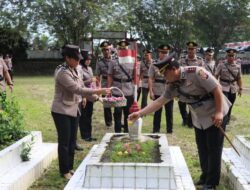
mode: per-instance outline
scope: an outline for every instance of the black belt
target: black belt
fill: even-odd
[[[238,81],[236,80],[231,80],[221,79],[220,77],[220,81],[228,83],[232,83]]]
[[[146,76],[143,76],[144,79],[148,79],[150,77]]]
[[[0,75],[0,81],[3,81],[4,79],[2,75]]]
[[[155,82],[160,83],[166,83],[166,81],[161,79],[155,79]]]
[[[132,82],[132,80],[130,79],[123,79],[113,78],[114,81],[122,83],[127,82]]]
[[[106,76],[102,76],[102,79],[107,79],[109,77]]]
[[[189,105],[194,109],[201,106],[202,105],[204,104],[202,102],[206,101],[210,99],[213,99],[213,95],[209,93],[209,94],[206,95],[202,97],[202,98],[195,102],[191,103],[186,103]]]

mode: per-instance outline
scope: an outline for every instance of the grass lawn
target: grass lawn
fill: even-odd
[[[50,112],[50,106],[52,101],[54,90],[54,81],[52,76],[50,77],[15,77],[14,79],[15,85],[13,94],[17,99],[24,114],[25,120],[25,126],[27,130],[37,130],[42,131],[44,141],[49,142],[57,142],[57,136],[53,121]],[[170,145],[175,145],[180,146],[186,160],[190,172],[194,181],[197,181],[200,171],[196,146],[194,139],[194,133],[193,129],[185,128],[181,126],[181,118],[177,106],[177,102],[174,103],[174,125],[173,129],[174,131],[172,135],[167,135],[168,140]],[[232,114],[232,121],[227,128],[227,133],[230,139],[233,139],[236,134],[250,134],[250,129],[249,127],[250,119],[249,115],[250,111],[250,99],[250,91],[244,94],[243,90],[243,95],[240,99],[238,96]],[[96,103],[94,107],[93,124],[93,136],[98,138],[98,141],[94,143],[88,143],[84,142],[79,138],[78,143],[84,147],[84,151],[76,152],[75,161],[75,169],[79,165],[93,145],[101,140],[103,136],[106,132],[113,132],[113,129],[106,129],[104,122],[102,105],[100,103]],[[33,190],[52,190],[63,189],[67,182],[59,176],[58,169],[58,162],[56,159],[42,177],[34,183],[30,189]],[[143,132],[152,132],[152,115],[149,115],[143,118]],[[250,88],[250,76],[245,75],[243,78],[244,87]],[[222,179],[218,189],[220,190],[231,189],[225,186],[227,183]],[[165,120],[163,116],[162,123],[161,133],[165,133]],[[225,147],[230,146],[225,139]]]

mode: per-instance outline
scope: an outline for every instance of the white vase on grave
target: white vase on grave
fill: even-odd
[[[142,118],[140,118],[134,122],[128,121],[129,135],[130,139],[133,140],[139,140],[141,135],[142,122]]]

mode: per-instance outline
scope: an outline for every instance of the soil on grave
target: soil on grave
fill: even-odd
[[[132,141],[127,137],[117,138],[117,136],[113,136],[115,137],[112,137],[103,155],[102,154],[101,162],[110,163],[114,163],[112,162],[119,163],[162,163],[161,156],[159,149],[159,145],[158,138],[160,137],[154,136],[153,136],[145,141],[141,142],[137,141]],[[130,146],[132,150],[131,152],[127,151],[126,145],[124,144],[129,144],[129,148]],[[141,150],[136,150],[136,144],[138,144],[141,148]]]

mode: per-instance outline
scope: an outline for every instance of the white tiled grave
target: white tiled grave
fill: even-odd
[[[225,148],[223,149],[222,160],[222,174],[228,178],[229,180],[229,184],[233,189],[242,190],[249,190],[250,188],[250,142],[246,140],[244,136],[243,136],[237,135],[239,136],[236,136],[233,142],[234,145],[240,154],[240,156],[238,156],[238,155],[233,148]]]
[[[57,158],[57,143],[44,143],[42,139],[42,135],[40,131],[34,131],[28,135],[1,151],[0,152],[0,190],[23,190],[27,189],[33,182],[41,176],[44,171],[50,164],[53,159]],[[30,160],[23,162],[20,157],[20,155],[22,148],[22,143],[30,143],[33,142],[31,151]]]
[[[184,189],[189,190],[194,190],[195,188],[183,156],[179,147],[174,147],[168,146],[167,138],[165,134],[142,134],[142,138],[153,136],[158,138],[160,155],[161,162],[157,163],[111,163],[101,162],[102,156],[112,137],[119,136],[127,137],[129,134],[118,133],[107,133],[103,138],[99,145],[94,145],[89,153],[80,165],[64,190],[89,190],[93,189],[112,190],[140,190],[144,189],[157,190],[180,190]]]

